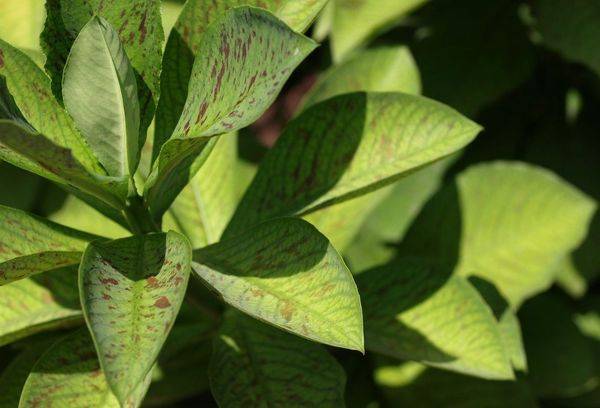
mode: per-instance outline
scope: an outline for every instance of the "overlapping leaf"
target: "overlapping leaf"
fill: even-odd
[[[0,206],[0,286],[39,273],[77,265],[88,242],[98,238],[95,236],[67,228],[22,211]]]
[[[98,352],[100,362],[108,384],[121,403],[125,402],[149,373],[176,317],[184,297],[190,270],[191,248],[186,238],[174,232],[144,235],[102,243],[94,242],[88,246],[81,261],[79,284],[84,314]]]
[[[66,64],[63,79],[63,94],[64,104],[87,142],[110,176],[121,177],[134,174],[139,160],[141,146],[144,140],[139,138],[140,118],[140,107],[138,101],[135,73],[119,40],[118,34],[108,22],[100,17],[93,17],[81,30],[73,45]]]
[[[92,407],[107,408],[134,408],[140,405],[150,382],[149,374],[129,398],[121,404],[117,400],[110,390],[94,349],[94,345],[88,331],[84,328],[68,335],[57,342],[44,353],[40,359],[34,366],[24,386],[19,406],[23,408],[38,407],[61,407],[84,408]]]
[[[64,270],[53,271],[22,280],[0,287],[0,345],[4,345],[20,339],[46,330],[69,327],[83,323],[77,289],[77,272],[75,268]]]
[[[394,93],[372,94],[358,93],[335,97],[310,108],[291,123],[272,149],[267,155],[226,230],[226,234],[242,231],[262,220],[294,214],[304,214],[355,197],[396,181],[401,175],[452,153],[468,144],[480,130],[479,126],[447,107],[422,97]]]
[[[321,346],[293,336],[263,324],[259,324],[243,315],[230,313],[226,317],[218,337],[215,341],[210,373],[212,392],[219,405],[224,407],[273,406],[300,407],[312,406],[325,407],[339,407],[344,405],[344,397],[345,375],[343,370],[332,356]]]
[[[261,224],[249,231],[218,243],[195,251],[193,269],[196,274],[221,295],[227,303],[254,317],[306,338],[332,345],[363,351],[362,314],[359,295],[351,275],[340,256],[323,235],[305,221],[291,218],[283,218]]]
[[[38,0],[4,0],[0,6],[0,38],[5,40],[22,49],[33,51],[39,49],[39,37],[44,17],[44,4]]]
[[[423,260],[405,259],[359,274],[357,278],[365,315],[365,340],[368,349],[393,357],[418,361],[433,366],[490,379],[509,379],[514,377],[494,315],[475,289],[463,277],[450,277],[451,268],[431,266]]]
[[[381,30],[396,22],[405,14],[423,4],[426,0],[335,0],[331,36],[333,57],[336,61],[340,61],[352,51]]]
[[[168,39],[163,60],[163,70],[161,76],[161,96],[157,111],[153,158],[157,156],[163,143],[171,137],[183,110],[188,93],[188,84],[191,76],[194,60],[203,41],[203,37],[210,24],[217,20],[220,15],[235,7],[244,5],[261,7],[271,12],[281,19],[295,31],[303,31],[328,0],[220,0],[209,3],[203,0],[188,0],[185,5]]]
[[[231,10],[211,25],[203,35],[191,75],[187,100],[171,139],[162,146],[146,185],[144,195],[155,218],[161,216],[198,168],[191,165],[205,146],[206,138],[240,129],[257,119],[272,102],[293,70],[316,46],[313,41],[293,31],[270,13],[259,9],[245,7]]]
[[[117,31],[121,42],[133,67],[137,73],[137,83],[141,112],[141,130],[145,130],[151,122],[159,92],[159,83],[164,35],[161,22],[159,0],[48,0],[46,4],[47,18],[41,39],[43,48],[47,56],[46,69],[52,78],[53,90],[57,96],[61,96],[61,81],[63,72],[72,44],[80,31],[93,15],[98,15],[107,20]]]

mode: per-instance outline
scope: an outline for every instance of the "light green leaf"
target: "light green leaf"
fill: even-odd
[[[246,7],[232,9],[211,25],[203,35],[191,75],[188,96],[179,121],[170,140],[163,145],[146,184],[144,196],[154,217],[159,217],[165,212],[180,191],[189,181],[199,166],[193,162],[203,148],[207,138],[239,129],[255,121],[274,100],[293,70],[316,46],[313,41],[295,32],[267,11]]]
[[[334,358],[321,346],[290,335],[236,313],[229,313],[226,317],[218,337],[215,341],[210,370],[211,390],[220,407],[308,407],[339,407],[344,406],[345,373]]]
[[[519,314],[523,325],[523,335],[529,362],[529,374],[528,378],[536,395],[541,398],[550,398],[573,397],[582,395],[600,385],[600,370],[597,365],[598,341],[584,335],[574,322],[575,311],[569,304],[567,299],[561,298],[558,294],[547,293],[532,299],[524,304]]]
[[[367,349],[392,357],[417,361],[433,366],[490,379],[510,379],[514,377],[494,315],[477,291],[463,278],[450,276],[452,268],[430,265],[422,260],[405,258],[357,275],[357,280],[365,314],[365,337]]]
[[[225,302],[256,318],[303,337],[330,345],[363,351],[362,313],[359,295],[351,275],[340,256],[324,236],[308,223],[302,220],[290,218],[283,218],[263,223],[244,233],[210,246],[194,251],[193,271],[221,296]]]
[[[289,124],[273,149],[268,152],[229,225],[225,234],[242,231],[259,222],[274,217],[307,213],[369,192],[398,180],[401,175],[452,153],[471,142],[481,128],[450,108],[425,98],[397,93],[358,93],[335,97],[312,107]]]
[[[236,170],[238,156],[236,135],[227,135],[219,138],[211,154],[195,176],[179,195],[165,215],[163,222],[163,229],[167,230],[172,229],[179,231],[190,239],[193,249],[217,242],[234,212],[236,203],[239,197],[236,183],[239,176]]]
[[[324,73],[306,97],[305,107],[307,107],[324,100],[341,94],[361,91],[374,92],[401,92],[411,94],[419,94],[421,89],[419,72],[411,53],[407,47],[401,46],[379,47],[363,51],[346,61],[334,66]]]
[[[8,89],[20,111],[31,126],[44,135],[55,144],[61,147],[70,149],[73,156],[88,171],[99,174],[105,174],[103,170],[77,130],[73,121],[52,94],[49,78],[24,54],[0,39],[0,76],[5,78]]]
[[[333,57],[335,61],[340,61],[356,48],[385,28],[399,20],[404,15],[426,2],[428,0],[333,0],[335,4],[331,37]]]
[[[48,330],[69,327],[81,324],[83,320],[81,315],[79,297],[77,290],[77,272],[75,267],[41,274],[0,287],[0,346],[37,333]]]
[[[117,210],[124,208],[124,200],[127,194],[127,185],[126,180],[92,174],[88,172],[72,154],[72,150],[56,144],[44,135],[35,133],[13,121],[0,120],[0,158],[16,166],[44,177],[60,185],[69,191],[72,191],[83,199],[89,196],[92,200],[100,202],[100,208],[107,207]]]
[[[597,46],[600,35],[600,6],[599,2],[580,0],[534,0],[532,8],[535,18],[535,25],[541,34],[543,43],[552,49],[558,52],[568,59],[585,64],[600,75],[600,51]]]
[[[35,274],[76,265],[78,264],[87,243],[98,237],[68,228],[16,209],[0,206],[0,286]]]
[[[108,383],[120,402],[124,403],[149,373],[174,322],[184,297],[190,270],[191,248],[186,238],[174,232],[131,237],[104,243],[95,242],[89,245],[83,256],[80,267],[79,287],[84,314],[98,352],[100,362]]]
[[[426,408],[451,407],[456,408],[504,408],[509,406],[516,408],[535,408],[539,405],[524,381],[490,381],[454,373],[428,368],[417,363],[408,362],[397,365],[382,365],[375,369],[374,376],[377,383],[390,406],[416,406]]]
[[[99,364],[92,340],[86,329],[81,329],[64,337],[47,350],[33,368],[24,386],[19,406],[21,408],[31,408],[35,407],[44,408],[56,407],[85,408],[93,407],[104,408],[134,408],[139,406],[150,382],[149,374],[126,402],[121,405],[110,391],[104,374]]]
[[[97,15],[107,20],[116,30],[131,63],[137,74],[137,85],[141,115],[140,129],[144,133],[152,119],[159,93],[159,83],[164,35],[161,21],[159,0],[50,0],[46,1],[47,18],[41,38],[42,46],[47,56],[46,68],[52,79],[53,90],[57,97],[61,95],[61,81],[65,65],[72,45],[81,29],[86,25],[92,16]]]
[[[595,203],[576,189],[547,170],[517,162],[496,162],[474,166],[459,175],[456,182],[434,197],[413,225],[401,247],[403,253],[443,259],[450,265],[456,265],[455,272],[463,276],[477,276],[492,282],[515,309],[526,299],[548,288],[554,280],[559,262],[581,243],[587,232],[588,225],[595,210]]]
[[[141,146],[144,140],[139,138],[140,115],[135,74],[131,65],[119,40],[118,34],[108,22],[100,17],[94,17],[82,28],[72,47],[64,71],[62,92],[65,106],[77,125],[83,136],[110,176],[121,177],[134,174],[139,162]]]
[[[49,348],[56,339],[51,337],[35,343],[29,346],[18,354],[4,370],[0,376],[0,389],[3,391],[0,394],[0,408],[11,408],[18,407],[22,389],[34,365],[42,354]]]
[[[3,0],[0,4],[0,38],[1,38],[19,48],[30,50],[38,50],[40,46],[39,41],[39,36],[43,27],[44,13],[44,6],[42,2],[38,0]]]
[[[205,0],[187,0],[185,5],[168,39],[163,59],[163,69],[161,75],[161,96],[157,110],[153,157],[157,156],[164,142],[170,138],[178,122],[184,107],[188,93],[188,86],[192,72],[193,61],[203,42],[204,35],[208,27],[222,14],[236,7],[244,5],[262,7],[281,19],[295,31],[303,31],[307,27],[328,0],[221,0],[209,2]]]

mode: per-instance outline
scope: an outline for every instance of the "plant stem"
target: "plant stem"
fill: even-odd
[[[140,197],[138,195],[131,197],[127,200],[127,206],[124,212],[125,217],[130,227],[131,231],[135,234],[145,234],[155,232],[160,232],[160,229],[154,221],[147,208]]]

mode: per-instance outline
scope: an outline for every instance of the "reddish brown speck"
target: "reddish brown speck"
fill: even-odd
[[[153,288],[157,288],[159,285],[158,286],[158,281],[155,277],[151,276],[152,277],[147,278],[147,282],[149,287]]]
[[[0,48],[0,68],[3,68],[4,66],[4,54],[2,50]]]
[[[119,282],[116,280],[112,278],[99,278],[100,282],[105,285],[118,285]]]
[[[171,306],[171,305],[167,297],[163,296],[159,297],[154,304],[154,306],[163,309],[168,307]]]

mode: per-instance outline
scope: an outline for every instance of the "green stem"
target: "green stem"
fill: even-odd
[[[138,195],[131,197],[127,200],[127,205],[124,211],[124,214],[132,232],[135,234],[145,234],[155,232],[160,232],[160,228],[157,226],[147,208],[140,197]]]

